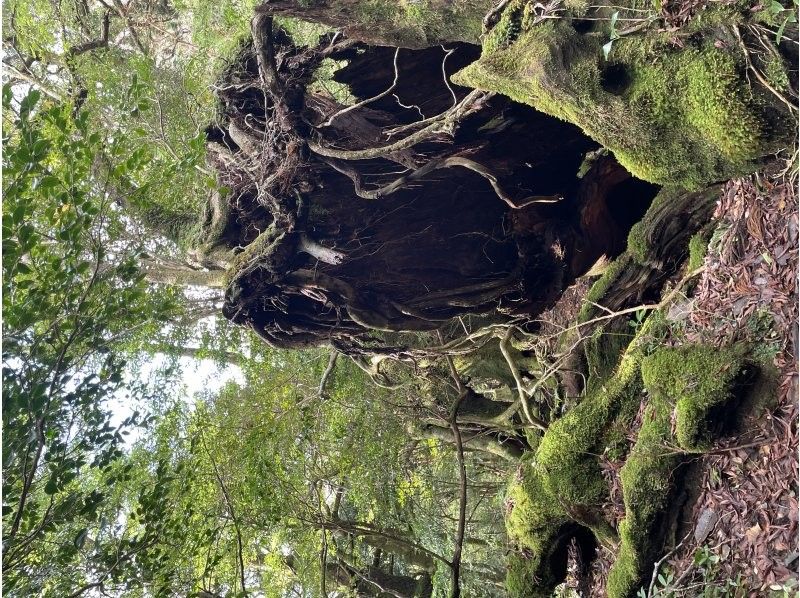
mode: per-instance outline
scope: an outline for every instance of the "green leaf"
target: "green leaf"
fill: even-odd
[[[790,16],[786,18],[780,26],[776,33],[776,39],[775,43],[779,45],[782,40],[784,31],[787,25],[790,21],[790,17],[791,18],[795,17],[793,12]]]
[[[20,117],[25,119],[36,106],[41,98],[41,92],[35,89],[31,89],[24,99],[21,101],[20,108]]]
[[[772,0],[769,4],[767,9],[770,14],[775,15],[780,14],[784,9],[783,5],[777,0]]]
[[[605,59],[608,60],[610,52],[612,48],[613,42],[615,40],[611,40],[602,46],[602,48],[603,54]]]
[[[51,477],[46,484],[44,489],[45,494],[49,495],[53,495],[58,491],[58,486],[55,478]]]
[[[20,223],[24,220],[26,209],[26,204],[22,201],[14,210],[12,214],[12,218],[15,223]]]
[[[88,532],[88,528],[84,528],[78,532],[73,541],[73,545],[78,549],[82,549],[85,544],[87,538]]]

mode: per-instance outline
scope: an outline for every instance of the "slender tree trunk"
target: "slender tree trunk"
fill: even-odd
[[[262,13],[294,17],[299,19],[321,23],[344,32],[348,37],[376,45],[386,45],[410,48],[423,48],[450,42],[464,42],[479,44],[483,20],[494,4],[494,0],[426,0],[424,12],[416,14],[405,7],[397,0],[316,0],[312,2],[297,0],[266,0],[256,10]]]
[[[522,457],[523,451],[521,448],[511,443],[502,443],[496,437],[485,434],[465,434],[463,440],[465,449],[473,449],[495,455],[509,461],[516,462]],[[428,424],[421,427],[415,428],[411,431],[412,435],[416,438],[423,439],[435,439],[450,443],[454,442],[452,431],[448,428]]]
[[[222,289],[225,285],[225,272],[221,270],[206,270],[194,269],[187,265],[177,264],[164,264],[153,262],[147,262],[142,266],[146,279],[153,283],[173,285],[184,287],[200,287]]]
[[[387,553],[392,553],[399,557],[408,565],[412,565],[428,571],[434,569],[434,559],[445,561],[445,559],[413,541],[402,530],[382,529],[367,523],[347,521],[326,522],[326,527],[332,530],[339,531],[359,537],[366,544]]]

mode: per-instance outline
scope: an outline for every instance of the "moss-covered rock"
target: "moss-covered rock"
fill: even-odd
[[[742,347],[736,346],[725,349],[701,345],[694,345],[675,348],[664,348],[649,357],[642,365],[642,377],[651,396],[664,397],[674,402],[676,439],[680,447],[688,451],[701,451],[707,449],[710,443],[712,431],[710,427],[715,409],[719,409],[730,398],[734,383],[741,372],[744,364]]]
[[[755,169],[758,160],[779,148],[790,134],[789,119],[781,104],[765,90],[748,85],[746,61],[735,36],[723,19],[707,18],[697,25],[698,31],[679,49],[660,33],[646,31],[616,39],[606,60],[602,46],[608,41],[607,11],[592,14],[593,21],[580,20],[581,6],[573,6],[557,18],[538,19],[529,1],[517,0],[509,5],[499,23],[485,41],[482,58],[453,76],[454,82],[481,89],[496,91],[581,127],[587,134],[613,151],[620,162],[637,177],[659,184],[673,184],[690,190]],[[726,9],[726,19],[742,20],[746,17]],[[585,32],[583,23],[602,23]]]

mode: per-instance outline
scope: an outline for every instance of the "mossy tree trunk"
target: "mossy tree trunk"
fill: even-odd
[[[299,0],[267,0],[256,10],[265,13],[292,17],[323,24],[343,32],[349,37],[375,45],[421,48],[454,42],[480,43],[483,20],[494,4],[493,0],[422,0],[414,2],[401,2],[397,0],[315,0],[311,2]]]

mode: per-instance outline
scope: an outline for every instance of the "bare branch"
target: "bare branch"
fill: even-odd
[[[373,97],[364,100],[340,110],[331,116],[323,123],[318,126],[323,127],[330,126],[333,120],[344,114],[362,107],[368,104],[379,100],[386,96],[396,88],[399,76],[398,65],[398,59],[400,48],[398,47],[395,52],[393,64],[394,66],[394,78],[390,87]]]

